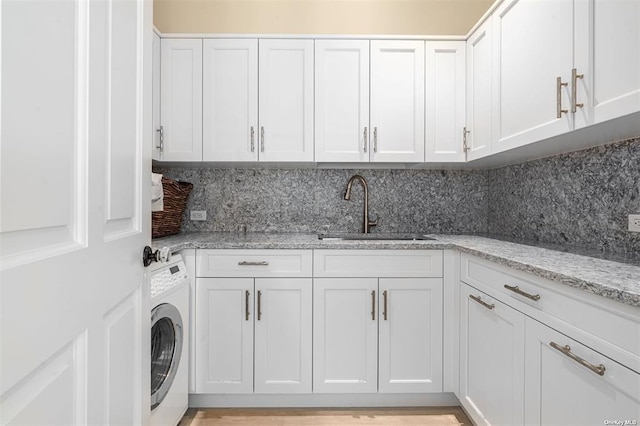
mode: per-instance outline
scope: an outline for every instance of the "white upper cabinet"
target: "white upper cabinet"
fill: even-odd
[[[370,133],[372,149],[370,156],[371,162],[423,162],[425,158],[424,119],[424,87],[425,81],[424,58],[425,41],[391,41],[373,40],[371,44]]]
[[[316,40],[315,45],[315,162],[368,162],[370,149],[369,136],[369,40]]]
[[[545,139],[571,130],[573,126],[570,110],[570,82],[573,63],[573,1],[505,0],[493,14],[493,39],[494,47],[493,70],[493,152],[498,152]]]
[[[314,86],[313,76],[314,50],[313,40],[268,40],[259,40],[259,155],[260,161],[313,161],[314,150],[313,139],[314,104],[313,100]]]
[[[258,155],[258,39],[206,39],[203,46],[203,161],[257,161]]]
[[[426,147],[426,161],[459,162],[465,162],[465,155],[463,147],[463,131],[465,124],[465,42],[461,41],[426,41],[426,127],[425,131]]]
[[[202,39],[162,39],[161,46],[161,123],[163,131],[163,147],[160,154],[160,159],[166,161],[202,161]]]
[[[584,0],[575,2],[575,41],[576,45],[575,58],[576,77],[570,81],[575,88],[575,99],[572,106],[575,111],[576,128],[598,123],[614,118],[640,111],[640,2],[633,0]]]
[[[466,43],[467,67],[467,75],[466,128],[463,136],[466,140],[466,152],[467,160],[474,160],[491,154],[492,144],[492,34],[492,22],[490,17],[470,36]]]
[[[161,155],[162,143],[161,139],[162,135],[160,127],[161,126],[160,107],[161,95],[160,97],[161,87],[160,77],[161,63],[161,40],[159,35],[154,32],[153,34],[152,49],[152,128],[151,130],[153,135],[152,140],[152,160],[161,160]]]

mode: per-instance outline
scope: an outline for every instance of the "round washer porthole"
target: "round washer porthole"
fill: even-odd
[[[183,342],[183,324],[181,316],[176,307],[167,303],[156,306],[152,311],[151,316],[151,408],[152,410],[160,404],[167,394],[173,382],[179,365]]]

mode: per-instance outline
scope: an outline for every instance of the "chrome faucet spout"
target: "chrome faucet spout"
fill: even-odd
[[[368,234],[371,227],[376,226],[378,219],[373,221],[369,220],[368,215],[368,186],[365,178],[359,175],[353,175],[349,180],[347,186],[344,197],[345,200],[349,201],[351,197],[351,193],[353,182],[357,180],[360,182],[363,188],[364,195],[363,216],[363,233]]]

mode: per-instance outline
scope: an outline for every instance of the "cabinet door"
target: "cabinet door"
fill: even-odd
[[[460,401],[476,424],[483,425],[522,425],[524,418],[524,315],[508,306],[463,283],[461,287],[461,327],[460,358],[461,372]]]
[[[466,45],[467,63],[467,118],[466,123],[468,132],[466,136],[467,144],[467,160],[474,160],[491,154],[492,144],[492,22],[490,17],[469,38]]]
[[[164,138],[161,159],[167,161],[202,161],[202,39],[161,39],[161,124],[163,128]]]
[[[313,323],[314,333],[313,389],[315,393],[377,393],[377,345],[378,331],[377,292],[378,284],[376,278],[323,278],[314,280],[314,319]]]
[[[575,16],[576,35],[575,64],[577,74],[583,74],[583,79],[576,79],[576,103],[583,103],[583,108],[576,108],[576,127],[598,123],[640,111],[640,2],[632,0],[590,0],[586,1],[576,1]]]
[[[256,302],[255,313],[255,393],[311,393],[312,387],[312,280],[308,278],[283,278],[255,279]]]
[[[426,150],[425,161],[430,162],[465,162],[465,156],[463,148],[463,130],[465,119],[465,41],[427,41],[426,46],[426,124],[425,128]]]
[[[253,300],[254,283],[252,278],[196,278],[196,345],[196,393],[253,393],[253,338],[254,324]]]
[[[380,278],[379,283],[379,387],[379,391],[384,393],[397,392],[407,393],[422,392],[442,392],[442,332],[443,328],[442,317],[442,278]]]
[[[371,41],[371,61],[370,118],[372,145],[371,162],[423,162],[425,149],[424,128],[424,86],[425,82],[424,59],[424,41]]]
[[[160,104],[161,100],[160,96],[161,88],[160,76],[161,64],[161,40],[158,34],[154,32],[153,34],[152,49],[152,127],[150,130],[152,133],[152,160],[161,160],[161,136],[160,127],[161,123],[160,110]]]
[[[313,40],[259,40],[259,134],[260,144],[259,161],[313,161],[314,148],[313,143],[313,93],[314,89],[313,76]]]
[[[573,64],[573,1],[508,0],[503,2],[493,14],[494,64],[493,68],[494,82],[492,89],[494,96],[493,151],[498,152],[538,141],[570,131],[573,125],[570,110],[570,81]],[[561,80],[563,86],[556,85],[558,76]]]
[[[203,49],[203,161],[257,161],[258,91],[258,41],[250,39],[235,40],[217,39],[204,40]]]
[[[624,420],[637,420],[640,415],[640,375],[631,370],[554,330],[528,317],[526,323],[526,352],[525,377],[527,401],[525,408],[525,420],[527,425],[582,425],[598,423],[603,425],[606,421]],[[595,368],[603,366],[605,371],[600,375],[571,356],[584,360]],[[565,352],[553,347],[552,343],[562,349],[569,347]]]
[[[369,40],[316,40],[315,48],[315,162],[369,162]]]

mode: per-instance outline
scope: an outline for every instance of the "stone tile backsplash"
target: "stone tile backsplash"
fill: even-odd
[[[640,214],[640,137],[625,141],[496,169],[489,171],[489,200],[488,204],[489,232],[519,239],[588,247],[600,250],[640,254],[640,233],[629,233],[627,214]]]
[[[355,174],[361,174],[368,181],[370,218],[379,217],[375,232],[487,233],[487,205],[488,171],[377,170],[317,169],[226,169],[153,167],[155,171],[173,179],[191,182],[195,185],[186,210],[206,210],[208,219],[204,222],[188,221],[186,212],[182,231],[309,232],[360,232],[362,224],[363,191],[360,183],[354,183],[350,202],[343,199],[348,179]]]
[[[627,214],[640,214],[640,137],[625,141],[486,171],[299,169],[212,169],[200,167],[154,167],[154,171],[174,179],[188,181],[194,184],[183,223],[183,231],[311,232],[361,232],[363,194],[360,184],[355,182],[351,201],[342,200],[347,182],[353,174],[361,174],[369,182],[369,201],[371,218],[379,217],[379,224],[373,232],[418,232],[459,234],[486,233],[522,240],[587,247],[600,250],[640,254],[640,234],[627,232]],[[200,222],[187,220],[188,210],[206,210],[208,220]]]

